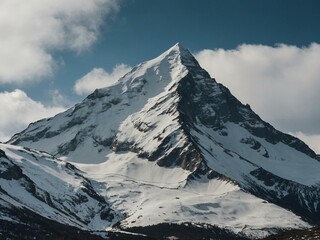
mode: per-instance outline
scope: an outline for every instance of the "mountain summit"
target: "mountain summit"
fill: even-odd
[[[32,124],[24,131],[14,136],[9,143],[32,147],[47,151],[59,157],[63,156],[68,158],[71,161],[87,163],[97,163],[105,160],[105,153],[110,151],[110,145],[116,148],[115,142],[119,142],[116,135],[123,122],[131,116],[143,109],[148,104],[156,103],[160,98],[165,98],[169,101],[174,101],[172,107],[178,104],[178,94],[175,94],[180,81],[188,74],[189,69],[201,69],[197,62],[187,49],[184,48],[178,43],[155,59],[142,63],[135,67],[114,85],[110,87],[96,90],[81,103],[51,119],[43,120]],[[88,151],[88,145],[96,146],[89,153]]]
[[[70,161],[83,171],[85,177],[100,183],[97,191],[108,199],[114,211],[119,211],[117,216],[124,216],[117,222],[121,229],[138,229],[148,226],[161,226],[168,224],[197,223],[199,227],[210,226],[226,229],[237,236],[250,237],[260,237],[273,233],[278,229],[306,227],[310,223],[319,222],[319,202],[320,164],[315,153],[304,143],[295,137],[282,133],[261,119],[248,105],[244,105],[233,96],[228,89],[209,76],[188,50],[178,43],[155,59],[139,64],[112,86],[96,90],[80,103],[68,110],[53,117],[30,124],[28,128],[12,137],[8,143],[45,151],[66,161]]]

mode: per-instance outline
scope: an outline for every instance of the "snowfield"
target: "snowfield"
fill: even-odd
[[[167,173],[161,167],[151,164],[143,169],[147,174],[145,175],[141,172],[136,172],[129,174],[120,174],[117,172],[104,172],[103,170],[97,171],[99,169],[113,168],[113,163],[107,162],[97,166],[82,164],[77,164],[77,167],[84,171],[88,176],[92,177],[98,182],[107,182],[107,186],[100,185],[100,193],[110,200],[113,206],[127,216],[120,224],[125,228],[139,226],[155,225],[161,223],[182,223],[186,222],[211,224],[231,230],[236,233],[242,233],[249,237],[260,238],[276,232],[277,229],[305,228],[310,226],[294,214],[275,205],[267,202],[243,191],[237,185],[221,180],[216,179],[191,182],[185,186],[187,173],[178,172],[176,169],[169,169]],[[147,175],[150,173],[159,171],[165,175]],[[114,163],[121,161],[121,158],[115,158]],[[143,159],[134,158],[138,161],[143,161]],[[177,175],[177,179],[172,178]]]

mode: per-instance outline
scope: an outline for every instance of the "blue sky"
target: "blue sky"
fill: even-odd
[[[263,44],[272,46],[278,43],[284,43],[292,45],[307,46],[312,42],[320,42],[320,35],[317,28],[320,22],[320,1],[298,1],[294,4],[290,1],[273,1],[223,0],[219,1],[211,0],[192,1],[188,0],[164,0],[160,1],[140,0],[128,0],[122,2],[120,10],[111,21],[104,25],[98,42],[86,53],[79,55],[72,53],[62,55],[66,65],[55,77],[57,83],[61,78],[68,82],[67,86],[72,89],[73,81],[90,71],[94,67],[101,67],[109,71],[118,63],[125,63],[133,66],[140,62],[154,57],[176,43],[181,42],[193,52],[205,49],[213,49],[217,48],[232,49],[243,43]]]
[[[315,103],[319,100],[313,90],[320,86],[320,73],[317,69],[320,59],[316,57],[319,50],[320,36],[319,32],[320,14],[320,2],[315,0],[268,0],[201,0],[197,1],[185,0],[88,0],[50,1],[32,0],[27,3],[17,0],[3,0],[0,5],[0,66],[0,101],[7,103],[8,111],[1,113],[4,120],[0,121],[0,140],[10,136],[13,132],[22,130],[28,122],[53,114],[84,98],[87,92],[77,93],[74,85],[87,74],[85,84],[90,85],[90,78],[100,73],[99,77],[111,82],[120,74],[135,65],[158,55],[179,41],[192,52],[206,70],[224,84],[242,101],[250,104],[260,115],[280,129],[303,138],[315,147],[320,139],[320,127],[316,125],[320,118],[320,110],[314,110]],[[260,86],[275,94],[270,100],[270,95],[262,91]],[[284,103],[275,109],[273,99]],[[28,107],[35,109],[37,113],[24,110]],[[17,117],[17,112],[21,113],[12,125],[12,119]],[[283,102],[281,96],[288,96]],[[306,74],[298,77],[301,71]],[[291,114],[284,113],[287,108]],[[92,73],[95,68],[100,71]],[[275,78],[277,83],[271,83]]]

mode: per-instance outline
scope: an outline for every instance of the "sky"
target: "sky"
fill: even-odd
[[[316,105],[320,100],[320,36],[319,32],[320,14],[320,0],[197,0],[52,0],[0,0],[0,141],[5,141],[15,133],[24,129],[29,123],[45,117],[51,116],[66,109],[81,100],[96,88],[110,85],[137,64],[156,57],[179,41],[193,53],[201,65],[219,82],[224,83],[241,102],[249,104],[255,112],[278,129],[297,136],[306,142],[314,150],[320,154],[320,108]]]

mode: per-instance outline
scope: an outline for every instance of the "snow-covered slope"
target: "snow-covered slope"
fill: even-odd
[[[274,228],[294,228],[306,225],[294,213],[303,217],[311,222],[320,220],[319,200],[320,164],[315,153],[305,144],[296,138],[278,131],[262,120],[247,105],[243,105],[230,93],[228,89],[211,78],[207,72],[201,68],[190,52],[178,44],[156,58],[138,65],[111,87],[97,90],[79,104],[55,117],[30,124],[28,128],[11,139],[9,143],[46,151],[65,160],[72,162],[83,171],[85,176],[101,183],[98,187],[100,194],[108,198],[114,207],[126,216],[119,225],[128,227],[173,222],[189,222],[214,225],[234,231],[260,236]],[[280,207],[289,209],[292,213]]]
[[[119,216],[111,209],[109,204],[104,197],[98,194],[93,187],[91,181],[82,176],[81,171],[74,167],[72,164],[55,159],[48,154],[41,152],[16,146],[4,144],[0,144],[0,220],[10,221],[19,223],[32,224],[32,222],[25,222],[24,212],[32,212],[38,215],[63,224],[87,230],[99,230],[108,228],[117,221]]]
[[[181,181],[183,174],[174,168],[170,168],[166,170],[156,164],[148,163],[148,167],[144,166],[144,170],[150,181],[146,181],[145,175],[142,181],[140,175],[135,175],[130,172],[125,173],[121,171],[118,174],[109,169],[115,166],[117,162],[125,160],[117,155],[110,161],[104,163],[96,164],[82,164],[78,166],[97,182],[107,183],[107,186],[100,186],[100,193],[108,198],[113,207],[127,216],[120,222],[120,226],[124,229],[166,223],[181,224],[190,222],[203,227],[212,225],[220,228],[227,229],[238,234],[256,238],[266,236],[272,233],[276,233],[278,229],[295,228],[305,228],[309,225],[292,213],[282,208],[254,196],[244,191],[236,184],[218,178],[214,178],[209,180],[205,177],[196,181],[191,182],[186,185],[187,180]],[[139,161],[146,161],[135,157],[131,161],[131,166],[135,166],[140,167]],[[151,177],[151,174],[163,176],[157,176]],[[176,175],[178,179],[172,179]],[[185,171],[185,176],[189,172]]]

